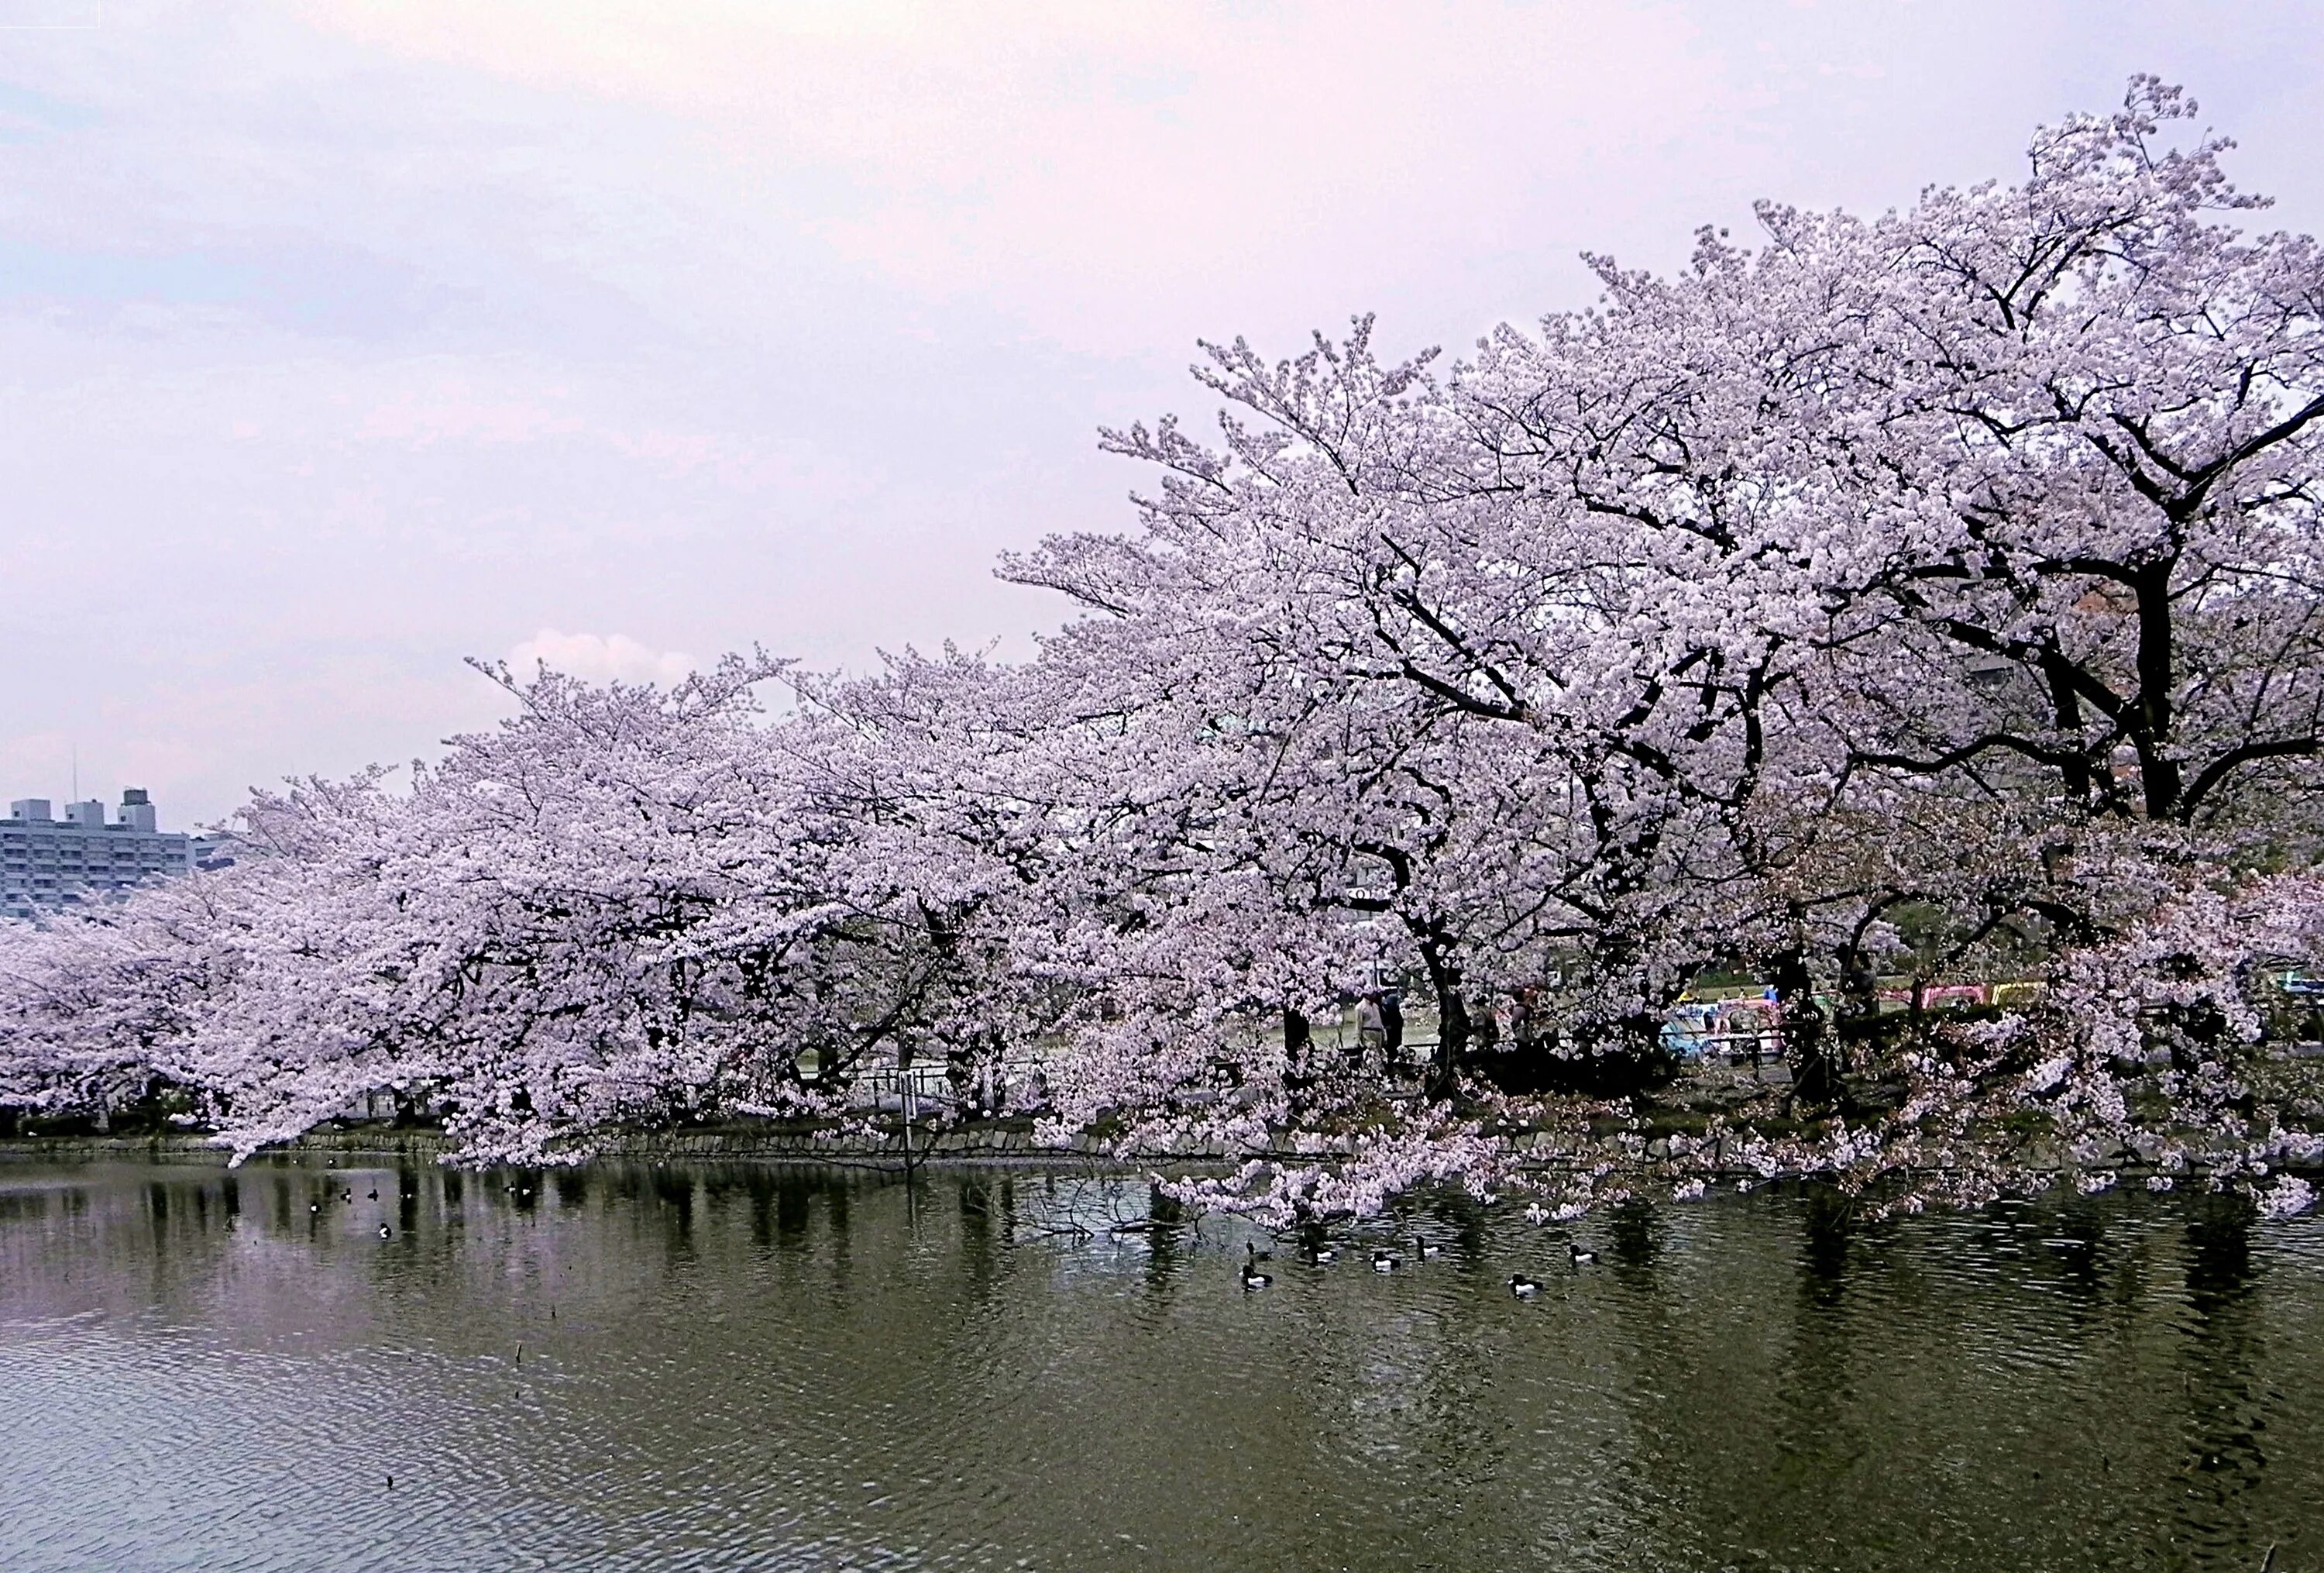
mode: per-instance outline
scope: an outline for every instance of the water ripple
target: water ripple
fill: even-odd
[[[610,1169],[555,1177],[279,1166],[238,1171],[121,1167],[0,1171],[0,1567],[14,1569],[1010,1568],[2250,1568],[2276,1541],[2285,1568],[2324,1562],[2324,1228],[2254,1229],[2199,1198],[2114,1198],[1858,1228],[1807,1203],[1768,1195],[1590,1220],[1598,1264],[1571,1268],[1560,1237],[1442,1199],[1315,1267],[1277,1247],[1271,1289],[1246,1294],[1235,1276],[1247,1235],[1223,1223],[1079,1240],[1058,1225],[1137,1216],[1143,1190],[985,1175],[898,1183],[764,1170]],[[1390,1274],[1370,1272],[1363,1246],[1421,1228],[1447,1248]],[[1542,1297],[1520,1303],[1502,1285],[1518,1269],[1545,1280]]]

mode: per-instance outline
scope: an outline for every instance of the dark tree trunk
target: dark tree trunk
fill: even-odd
[[[1793,1101],[1814,1106],[1831,1107],[1843,1104],[1846,1096],[1844,1049],[1814,996],[1814,981],[1803,952],[1794,946],[1775,957],[1772,971],[1782,1016],[1783,1041],[1794,1070]]]
[[[1423,1096],[1433,1101],[1449,1099],[1455,1091],[1458,1071],[1469,1056],[1474,1029],[1462,995],[1465,979],[1454,957],[1450,938],[1434,926],[1414,923],[1409,925],[1437,1001],[1439,1025],[1437,1045],[1424,1076]]]
[[[1877,1068],[1886,1064],[1886,1052],[1882,1043],[1877,976],[1860,953],[1851,948],[1842,954],[1841,1007],[1835,1027],[1845,1056],[1849,1043],[1862,1045],[1854,1062],[1860,1068]]]
[[[1286,1005],[1282,1009],[1282,1029],[1286,1057],[1285,1085],[1291,1106],[1296,1115],[1308,1107],[1315,1079],[1313,1063],[1314,1050],[1311,1024],[1302,1011]]]
[[[1438,985],[1439,1029],[1437,1044],[1429,1064],[1424,1084],[1424,1096],[1434,1101],[1451,1098],[1456,1087],[1458,1069],[1466,1061],[1474,1028],[1460,990],[1458,976],[1448,968],[1450,980]]]

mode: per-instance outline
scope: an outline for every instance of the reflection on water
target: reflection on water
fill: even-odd
[[[1265,1292],[1240,1289],[1244,1234],[1154,1209],[1136,1185],[1026,1175],[887,1177],[743,1168],[486,1174],[288,1166],[0,1168],[0,1568],[2255,1568],[2272,1542],[2282,1573],[2324,1566],[2324,1226],[2255,1229],[2202,1200],[2122,1198],[1859,1227],[1832,1207],[1769,1196],[1617,1212],[1582,1226],[1600,1262],[1568,1269],[1562,1237],[1452,1200],[1417,1208],[1393,1230],[1406,1265],[1375,1274],[1360,1247],[1315,1267],[1282,1242]],[[1526,1303],[1501,1287],[1520,1268],[1547,1285]],[[1412,1261],[1416,1228],[1443,1253]]]

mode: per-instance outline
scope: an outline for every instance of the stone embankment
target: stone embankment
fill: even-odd
[[[592,1147],[593,1161],[809,1164],[899,1169],[907,1165],[907,1152],[899,1135],[782,1127],[728,1126],[706,1129],[604,1134]],[[1026,1120],[988,1122],[916,1133],[908,1159],[912,1166],[1146,1169],[1225,1163],[1231,1155],[1216,1145],[1125,1163],[1106,1154],[1102,1140],[1086,1133],[1063,1147],[1038,1144]],[[145,1135],[48,1135],[0,1139],[0,1161],[147,1161],[222,1165],[230,1154],[198,1134]],[[437,1163],[451,1151],[452,1143],[439,1132],[371,1126],[318,1131],[270,1152],[271,1156]],[[1530,1131],[1511,1134],[1511,1147],[1547,1170],[1564,1170],[1601,1158],[1618,1165],[1643,1158],[1651,1164],[1671,1156],[1669,1138],[1621,1132],[1582,1138]],[[2039,1141],[2017,1147],[2007,1165],[2024,1173],[2107,1171],[2126,1181],[2156,1171],[2162,1145],[2142,1136],[2115,1151],[2073,1161]],[[1766,1179],[1742,1162],[1735,1137],[1713,1137],[1699,1149],[1713,1177]],[[1311,1163],[1355,1152],[1358,1139],[1343,1136],[1314,1142],[1305,1152],[1286,1151],[1264,1155],[1286,1164]],[[2305,1172],[2319,1167],[2313,1157],[2277,1154],[2275,1166]],[[2187,1162],[2181,1173],[2198,1177],[2213,1167],[2213,1161]]]
[[[907,1152],[900,1138],[844,1133],[733,1128],[602,1134],[593,1142],[590,1156],[597,1160],[902,1164]],[[1033,1167],[1084,1165],[1102,1160],[1098,1141],[1085,1134],[1062,1148],[1037,1144],[1022,1122],[997,1122],[917,1134],[909,1152],[913,1161],[935,1164],[1006,1164]],[[230,1154],[198,1134],[151,1136],[48,1135],[0,1140],[0,1161],[147,1161],[224,1164]],[[361,1127],[316,1132],[268,1152],[288,1156],[355,1157],[436,1162],[451,1151],[453,1143],[438,1131]],[[1220,1154],[1197,1152],[1185,1155],[1195,1160]]]

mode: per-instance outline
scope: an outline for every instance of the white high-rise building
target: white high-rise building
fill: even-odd
[[[185,833],[159,832],[153,807],[144,789],[124,790],[119,817],[108,823],[103,803],[96,799],[67,804],[63,819],[53,819],[49,799],[14,800],[8,819],[0,819],[0,914],[24,919],[42,911],[103,899],[139,884],[188,873],[194,865],[192,838]]]

